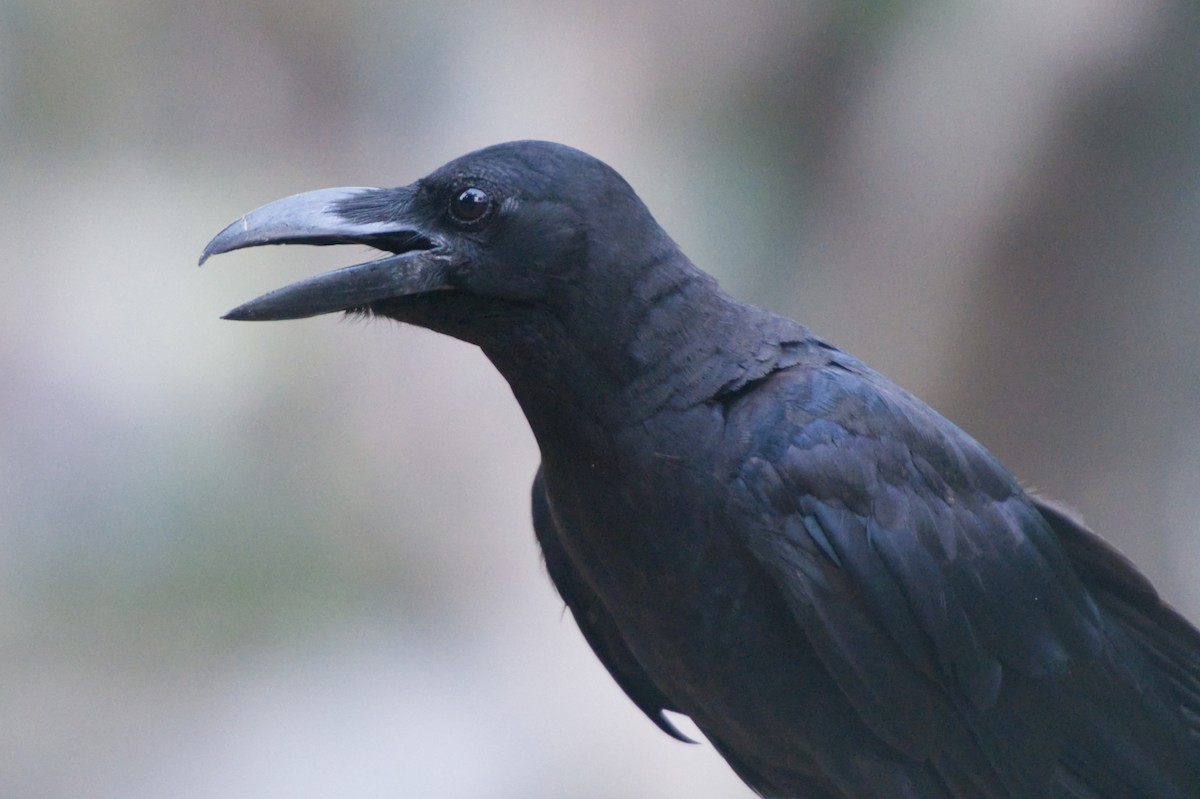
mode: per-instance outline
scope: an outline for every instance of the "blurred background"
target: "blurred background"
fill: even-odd
[[[530,530],[527,494],[538,452],[506,385],[473,347],[393,324],[328,318],[264,325],[222,322],[218,314],[265,290],[356,258],[347,250],[259,249],[194,268],[207,238],[246,210],[286,194],[327,186],[405,184],[465,151],[515,137],[556,139],[592,152],[622,171],[692,258],[737,295],[798,318],[922,396],[985,443],[1027,484],[1072,505],[1146,570],[1167,597],[1195,621],[1200,615],[1200,7],[1187,0],[1010,0],[986,4],[828,0],[507,2],[0,0],[0,286],[6,311],[0,316],[0,795],[15,797],[750,797],[711,749],[675,744],[641,716],[596,663],[544,575]]]

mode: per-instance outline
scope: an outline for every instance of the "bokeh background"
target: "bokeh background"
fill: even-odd
[[[1188,0],[1010,0],[985,4],[835,0],[507,2],[0,0],[0,721],[0,795],[8,797],[749,797],[711,749],[675,744],[639,715],[594,660],[545,577],[530,533],[526,494],[538,453],[507,387],[473,347],[388,323],[324,319],[264,325],[221,322],[218,314],[267,289],[360,256],[339,248],[250,250],[194,268],[206,239],[243,211],[285,194],[332,185],[401,185],[468,150],[514,137],[559,139],[605,158],[628,178],[687,252],[736,294],[802,320],[924,397],[983,441],[1027,483],[1068,502],[1141,565],[1179,609],[1200,620],[1200,5]]]

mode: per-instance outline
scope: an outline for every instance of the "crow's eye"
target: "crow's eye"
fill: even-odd
[[[450,212],[454,219],[463,223],[472,223],[477,222],[485,217],[491,208],[492,202],[488,193],[478,187],[468,187],[457,194],[450,202]]]

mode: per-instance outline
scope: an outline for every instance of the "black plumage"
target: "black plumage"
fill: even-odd
[[[283,319],[347,309],[417,324],[479,345],[508,381],[535,434],[543,460],[533,488],[533,524],[551,576],[596,655],[639,708],[667,733],[682,738],[661,711],[687,713],[747,783],[764,796],[815,799],[1194,799],[1200,795],[1200,633],[1164,603],[1132,565],[1065,511],[1029,495],[981,445],[913,396],[793,321],[735,301],[686,259],[619,175],[595,159],[559,144],[519,142],[481,149],[401,189],[332,189],[290,197],[250,213],[216,236],[204,255],[270,243],[367,243],[390,255],[287,286],[229,312],[233,319]]]

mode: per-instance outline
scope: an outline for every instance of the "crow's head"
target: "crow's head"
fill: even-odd
[[[341,188],[312,191],[273,202],[243,216],[217,235],[205,249],[201,263],[212,255],[265,244],[366,244],[387,254],[382,257],[296,282],[234,308],[225,318],[239,320],[274,320],[300,318],[338,311],[367,312],[411,322],[480,343],[506,326],[532,318],[604,317],[611,310],[627,307],[642,273],[670,261],[677,251],[629,186],[615,171],[585,153],[553,143],[526,141],[493,146],[456,159],[416,183],[396,188]]]

